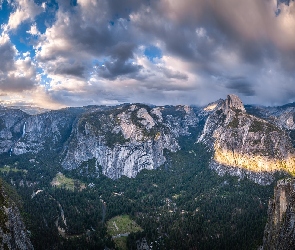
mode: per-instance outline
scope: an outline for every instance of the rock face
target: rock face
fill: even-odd
[[[224,102],[222,108],[226,114],[227,113],[231,111],[231,110],[235,110],[239,111],[243,113],[247,112],[246,111],[242,102],[239,97],[233,94],[229,94],[231,95],[228,95],[226,100]]]
[[[295,103],[291,103],[286,105],[278,107],[271,107],[251,106],[247,106],[247,110],[251,113],[264,119],[272,122],[278,126],[278,127],[283,128],[289,130],[295,130]]]
[[[199,120],[191,106],[169,106],[152,108],[146,105],[138,104],[126,104],[115,107],[93,106],[78,108],[71,108],[47,112],[35,115],[29,115],[19,110],[1,108],[0,113],[0,134],[2,138],[0,146],[0,152],[5,152],[17,155],[26,154],[37,155],[51,159],[55,159],[66,169],[79,169],[82,164],[86,168],[92,168],[92,174],[96,175],[103,174],[113,179],[123,176],[134,177],[143,169],[154,169],[164,164],[166,160],[164,153],[165,149],[174,152],[180,149],[177,139],[181,136],[191,136],[190,130],[198,125]],[[95,165],[90,167],[87,161],[95,159]]]
[[[290,173],[294,173],[295,167],[295,156],[293,147],[289,137],[283,130],[273,124],[246,113],[244,106],[237,96],[233,95],[229,95],[225,101],[216,106],[214,111],[208,118],[204,127],[203,132],[198,141],[204,143],[213,150],[213,158],[211,162],[210,167],[222,175],[227,173],[241,177],[247,177],[260,184],[268,184],[273,181],[273,176],[276,171],[285,171]]]
[[[0,107],[0,153],[7,152],[9,152],[15,143],[21,135],[22,132],[21,129],[29,115],[20,110],[8,109],[9,108]]]
[[[80,117],[69,141],[67,150],[62,164],[65,169],[74,169],[79,168],[80,164],[94,158],[96,162],[97,173],[99,171],[98,167],[101,167],[101,173],[113,179],[119,178],[123,175],[130,177],[134,177],[143,169],[153,169],[157,168],[165,163],[166,159],[164,155],[164,150],[168,150],[174,152],[180,149],[177,140],[177,136],[189,134],[188,129],[191,126],[196,126],[198,120],[190,108],[186,107],[178,107],[178,110],[173,110],[180,112],[182,116],[165,115],[166,109],[157,107],[152,109],[143,105],[128,105],[117,109],[105,112],[95,111],[85,114]]]
[[[18,155],[28,153],[33,153],[35,154],[43,150],[56,151],[62,146],[62,143],[66,141],[70,135],[72,128],[73,123],[76,117],[76,113],[71,112],[71,110],[64,109],[59,111],[52,111],[45,113],[37,115],[30,116],[23,120],[22,126],[19,128],[21,135],[17,141],[14,144],[12,148],[12,152]]]
[[[123,175],[134,178],[142,169],[154,169],[166,163],[165,150],[175,152],[181,149],[180,145],[181,137],[195,137],[192,139],[205,144],[214,152],[210,167],[222,175],[227,173],[241,177],[246,176],[260,184],[268,184],[273,181],[274,173],[278,171],[293,173],[295,164],[294,150],[289,135],[294,137],[293,142],[295,146],[295,130],[289,131],[294,125],[293,105],[279,108],[265,115],[264,119],[248,114],[241,100],[235,95],[228,95],[226,100],[219,100],[208,105],[202,109],[188,106],[168,106],[152,107],[141,104],[124,104],[113,107],[101,106],[90,106],[79,108],[69,108],[32,115],[22,112],[24,111],[0,107],[0,153],[6,153],[18,155],[25,154],[36,155],[50,162],[54,160],[56,164],[61,164],[63,168],[87,173],[90,171],[95,176],[103,174],[113,179],[118,178]],[[281,123],[277,122],[282,119]]]
[[[0,249],[19,250],[29,250],[34,249],[31,243],[17,207],[12,200],[8,197],[0,179]]]
[[[295,179],[287,179],[278,181],[277,185],[274,191],[274,198],[269,201],[268,214],[268,220],[265,229],[264,233],[263,246],[262,250],[284,250],[295,249]]]

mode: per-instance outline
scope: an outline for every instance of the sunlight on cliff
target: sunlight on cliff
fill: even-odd
[[[295,174],[295,156],[291,155],[285,159],[281,159],[269,158],[265,156],[259,155],[253,155],[243,154],[225,149],[215,148],[214,159],[217,163],[229,166],[243,168],[250,171],[255,172],[269,172],[284,171],[288,172],[293,175]]]

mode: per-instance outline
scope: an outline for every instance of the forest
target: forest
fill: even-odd
[[[4,180],[15,188],[21,200],[21,214],[30,233],[30,237],[35,249],[111,249],[137,249],[137,245],[144,241],[151,249],[255,249],[262,244],[264,227],[266,222],[268,201],[273,194],[273,185],[263,186],[254,183],[249,180],[230,176],[219,176],[208,167],[212,154],[205,146],[189,139],[180,139],[182,150],[175,153],[166,151],[165,156],[167,160],[165,164],[156,170],[143,170],[134,178],[123,177],[116,180],[112,180],[100,174],[99,178],[93,171],[94,159],[84,163],[80,170],[72,171],[61,169],[58,163],[54,164],[44,157],[22,156],[3,154],[0,159],[1,175]],[[108,230],[108,222],[117,216],[127,216],[142,229],[132,232],[126,232],[120,240],[124,239],[123,246]],[[59,175],[59,182],[66,180],[64,184],[52,185],[52,181]]]

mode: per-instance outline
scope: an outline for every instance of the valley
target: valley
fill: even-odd
[[[292,176],[294,172],[294,153],[291,120],[293,114],[290,108],[284,113],[285,108],[279,107],[277,113],[270,109],[271,115],[263,116],[258,112],[256,107],[248,106],[244,107],[239,98],[230,94],[226,100],[219,100],[204,107],[174,106],[150,106],[142,104],[125,104],[113,107],[103,106],[91,106],[51,111],[40,114],[29,115],[19,110],[4,108],[0,109],[1,128],[0,133],[1,144],[0,173],[2,179],[16,190],[22,202],[21,214],[35,249],[129,249],[138,249],[143,246],[149,249],[256,249],[263,244],[263,236],[267,218],[268,200],[273,197],[273,190],[277,180]],[[287,117],[285,120],[275,119],[276,115]]]

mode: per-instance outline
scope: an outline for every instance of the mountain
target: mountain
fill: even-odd
[[[265,229],[264,234],[263,245],[262,250],[282,250],[295,249],[295,189],[295,179],[288,179],[279,180],[274,190],[274,198],[269,201],[268,214],[268,220]]]
[[[184,106],[156,106],[141,104],[123,104],[115,106],[91,106],[67,108],[31,115],[18,109],[0,107],[0,176],[16,189],[23,201],[22,214],[28,229],[31,233],[30,239],[35,249],[112,249],[119,248],[136,249],[139,244],[155,249],[256,249],[261,244],[267,215],[267,203],[272,194],[275,180],[293,174],[293,160],[294,152],[292,135],[295,131],[291,125],[293,118],[292,104],[273,108],[250,105],[245,106],[237,96],[231,94],[224,100],[220,99],[203,107]],[[130,233],[127,228],[121,229],[120,223],[134,225],[139,231]]]
[[[19,250],[30,250],[34,249],[28,236],[28,233],[21,218],[19,210],[15,203],[9,195],[11,195],[11,192],[3,182],[0,178],[0,239],[0,249]]]
[[[225,101],[219,103],[214,109],[207,119],[204,127],[203,132],[198,141],[204,143],[213,150],[213,158],[210,164],[210,168],[222,175],[226,173],[241,177],[245,176],[257,183],[262,184],[270,184],[274,179],[274,173],[281,171],[294,174],[295,166],[295,152],[290,138],[284,129],[275,124],[247,113],[240,99],[234,95],[229,95]],[[278,116],[281,117],[283,112],[279,112]]]
[[[202,108],[197,108],[186,106],[168,106],[154,107],[141,104],[125,104],[113,107],[99,106],[91,106],[80,108],[68,108],[35,115],[30,115],[18,109],[0,108],[0,152],[18,155],[30,154],[44,158],[53,159],[66,170],[73,170],[97,176],[102,174],[113,179],[119,178],[123,175],[134,178],[142,169],[156,169],[166,162],[164,151],[176,152],[181,149],[179,142],[180,137],[188,138],[193,136],[195,141],[206,144],[209,150],[214,152],[210,167],[222,175],[227,173],[241,177],[247,177],[260,184],[268,184],[274,181],[274,172],[282,172],[293,173],[295,165],[295,154],[293,149],[291,132],[295,131],[294,126],[295,107],[289,106],[269,110],[264,114],[263,119],[247,113],[245,108],[238,96],[230,95],[224,100],[219,100]],[[253,112],[257,108],[248,108]],[[260,110],[259,114],[265,113]]]
[[[123,175],[134,178],[141,169],[154,169],[164,164],[166,160],[163,154],[164,150],[174,152],[180,149],[177,140],[178,136],[190,136],[189,130],[198,126],[199,121],[193,109],[187,106],[171,106],[151,108],[145,105],[139,104],[131,105],[127,104],[116,107],[93,107],[64,109],[30,116],[19,110],[10,110],[11,115],[7,115],[8,109],[0,109],[0,121],[2,125],[0,132],[2,139],[0,147],[0,152],[8,152],[15,155],[31,154],[38,155],[53,155],[59,158],[64,169],[76,169],[89,160],[96,158],[95,166],[86,166],[95,170],[92,174],[98,175],[101,173],[113,179],[118,178]],[[83,169],[88,173],[88,169]]]

